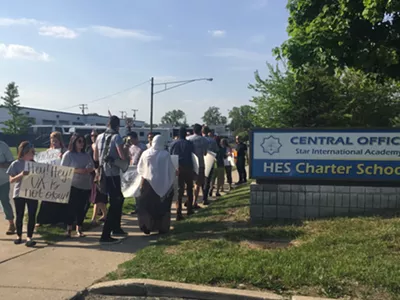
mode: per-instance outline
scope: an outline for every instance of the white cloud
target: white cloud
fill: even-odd
[[[76,32],[63,26],[43,26],[39,28],[39,35],[46,36],[48,36],[56,38],[73,39],[77,37],[78,35]]]
[[[208,55],[208,56],[215,57],[232,58],[244,60],[260,61],[264,61],[268,59],[269,57],[270,56],[266,55],[260,53],[234,48],[221,48],[219,49],[213,53]]]
[[[208,33],[210,34],[214,37],[218,38],[225,37],[226,35],[226,31],[224,30],[209,30]]]
[[[50,57],[47,53],[43,52],[39,52],[34,49],[31,47],[22,45],[12,44],[7,45],[5,44],[0,44],[0,58],[9,59],[23,59],[27,60],[46,61],[50,61]]]
[[[24,26],[31,25],[38,25],[44,23],[35,19],[21,18],[16,19],[8,18],[0,18],[0,26],[13,26],[20,25]]]
[[[38,27],[41,26],[38,30],[39,30],[39,35],[52,37],[57,38],[74,39],[79,35],[75,31],[66,27],[62,26],[56,26],[50,25],[45,22],[34,19],[22,18],[17,19],[7,18],[0,18],[0,26],[30,26]]]
[[[151,35],[144,31],[138,30],[124,29],[105,26],[92,26],[91,29],[95,32],[104,36],[112,38],[130,38],[142,41],[151,41],[160,40],[161,38],[162,37],[158,36]]]
[[[259,44],[264,42],[266,38],[265,37],[264,35],[255,35],[250,37],[250,42],[255,44]]]

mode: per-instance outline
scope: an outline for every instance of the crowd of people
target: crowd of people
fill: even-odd
[[[14,244],[22,244],[22,228],[26,205],[28,209],[28,217],[26,247],[33,247],[36,243],[32,239],[35,228],[46,224],[57,225],[63,224],[66,229],[66,237],[71,238],[74,224],[77,237],[84,237],[82,226],[90,205],[94,205],[91,223],[104,222],[100,243],[105,244],[113,244],[121,241],[115,237],[128,235],[121,227],[121,220],[124,197],[121,190],[121,166],[126,162],[136,167],[140,182],[139,192],[136,197],[136,209],[133,213],[137,214],[140,229],[146,234],[153,232],[167,233],[170,227],[172,202],[174,198],[176,182],[178,186],[177,204],[177,221],[182,220],[182,201],[185,191],[188,199],[184,204],[187,208],[187,214],[191,215],[199,207],[199,195],[202,190],[202,201],[205,206],[209,204],[208,197],[212,196],[215,188],[215,196],[219,197],[223,191],[225,178],[232,190],[232,166],[236,165],[240,180],[236,184],[246,183],[246,168],[247,146],[237,137],[235,150],[230,146],[228,140],[215,135],[208,127],[197,124],[193,125],[193,134],[189,134],[186,128],[182,127],[178,136],[167,149],[162,136],[149,133],[147,146],[141,143],[136,132],[130,132],[123,140],[119,133],[120,119],[111,115],[107,130],[99,135],[94,131],[88,137],[73,133],[67,147],[63,143],[62,135],[56,131],[51,134],[49,150],[59,150],[60,165],[74,168],[69,200],[68,204],[44,201],[38,206],[38,201],[20,197],[19,192],[22,178],[28,174],[25,170],[25,162],[35,160],[35,148],[30,142],[24,141],[19,146],[16,161],[6,143],[0,141],[0,198],[6,220],[10,223],[6,235],[18,234]],[[205,158],[210,151],[215,155],[215,162],[209,174],[205,174]],[[12,196],[15,206],[15,224],[13,210],[9,200],[10,184],[14,184]],[[172,162],[171,154],[178,157],[178,170]],[[193,161],[193,154],[198,158]]]

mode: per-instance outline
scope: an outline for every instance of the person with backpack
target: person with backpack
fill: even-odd
[[[94,157],[94,161],[99,161],[99,167],[97,171],[95,182],[99,188],[98,190],[103,194],[108,194],[110,204],[108,213],[100,240],[100,244],[113,244],[121,241],[111,236],[126,236],[127,234],[121,227],[121,222],[122,210],[124,199],[121,188],[120,168],[114,163],[118,160],[126,160],[123,149],[123,140],[119,133],[120,125],[120,119],[116,116],[111,116],[108,125],[108,129],[97,137],[95,144]]]

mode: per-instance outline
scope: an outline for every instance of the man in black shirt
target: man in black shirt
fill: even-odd
[[[186,139],[186,128],[181,127],[179,131],[179,139],[173,142],[171,146],[170,153],[172,155],[179,155],[179,169],[178,182],[179,186],[178,191],[177,214],[177,221],[183,220],[182,211],[182,200],[186,183],[188,200],[187,203],[187,215],[193,214],[193,210],[192,206],[193,202],[193,190],[194,172],[194,168],[192,159],[192,155],[194,152],[194,146],[192,142]]]
[[[246,163],[247,151],[247,145],[242,142],[240,137],[236,135],[236,144],[237,144],[236,148],[237,154],[236,161],[236,165],[239,177],[239,181],[237,184],[247,183]]]

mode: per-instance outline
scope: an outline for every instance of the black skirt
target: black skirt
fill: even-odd
[[[158,195],[155,192],[147,180],[145,180],[141,189],[141,195],[136,199],[137,203],[138,211],[137,211],[139,227],[143,232],[149,231],[150,232],[158,231],[162,233],[166,233],[170,231],[171,208],[174,192],[173,186],[171,189],[167,194],[167,195],[162,198]]]
[[[37,218],[37,223],[43,225],[48,224],[52,224],[54,225],[60,223],[64,223],[66,222],[67,214],[67,204],[42,201],[40,207],[39,212]]]

